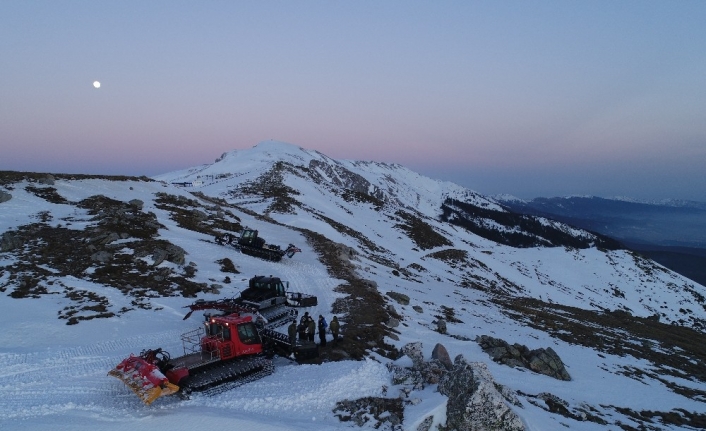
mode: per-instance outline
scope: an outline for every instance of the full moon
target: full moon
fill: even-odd
[[[93,85],[96,89],[100,88],[101,85],[99,81],[95,81],[94,80]]]

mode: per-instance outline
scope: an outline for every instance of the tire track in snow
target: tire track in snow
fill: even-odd
[[[181,329],[160,332],[55,350],[46,350],[21,354],[0,354],[0,412],[7,412],[0,418],[17,418],[56,413],[65,410],[68,405],[72,408],[94,410],[115,409],[126,405],[133,409],[142,406],[141,401],[120,381],[106,374],[110,370],[130,353],[138,353],[142,348],[161,346],[176,353],[181,351],[181,346],[178,342]]]

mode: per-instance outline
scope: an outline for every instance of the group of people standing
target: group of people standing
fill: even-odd
[[[297,335],[300,341],[309,341],[314,342],[317,328],[321,347],[326,346],[326,333],[329,329],[333,337],[333,341],[336,342],[338,341],[340,326],[337,316],[333,316],[330,326],[322,314],[316,323],[310,314],[306,311],[297,325],[295,320],[288,326],[288,333],[291,345],[294,345]]]

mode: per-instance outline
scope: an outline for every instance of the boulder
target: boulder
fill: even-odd
[[[0,190],[0,203],[6,202],[10,200],[12,197],[12,195],[11,194],[4,191]]]
[[[517,431],[525,430],[525,426],[519,417],[508,405],[502,394],[498,391],[497,386],[485,364],[477,362],[469,363],[460,355],[455,358],[453,369],[442,378],[438,386],[439,392],[448,397],[446,419],[447,419],[446,428],[460,431],[483,430]]]
[[[158,248],[153,251],[152,256],[153,264],[151,265],[155,267],[159,265],[167,258],[168,254],[166,250],[159,248]]]
[[[453,364],[448,353],[445,347],[441,343],[437,343],[434,348],[432,352],[432,359],[439,361],[447,370],[451,370],[453,368]]]
[[[562,361],[556,353],[551,347],[544,349],[539,349],[531,351],[528,360],[530,369],[538,373],[547,375],[561,380],[570,381],[571,377],[566,370]]]
[[[108,262],[112,259],[112,255],[110,252],[106,251],[100,251],[96,252],[91,255],[91,260],[95,262],[103,263],[107,263]]]
[[[173,244],[169,244],[166,248],[167,255],[167,260],[178,265],[185,265],[185,259],[186,251],[182,248],[178,246]]]
[[[571,378],[558,354],[551,347],[531,350],[526,346],[517,343],[512,345],[501,339],[491,337],[486,335],[476,337],[476,341],[487,354],[496,362],[504,364],[513,367],[520,367],[527,368],[535,372],[553,377],[560,380],[569,381]]]
[[[128,202],[131,207],[136,211],[142,211],[144,204],[145,203],[141,200],[137,199],[133,199]]]
[[[392,291],[389,292],[387,292],[387,295],[398,303],[402,305],[409,305],[410,301],[410,297],[404,294]]]

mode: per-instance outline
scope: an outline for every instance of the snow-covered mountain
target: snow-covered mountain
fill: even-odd
[[[451,183],[425,178],[397,164],[338,160],[289,144],[267,141],[250,149],[227,152],[210,164],[147,179],[4,173],[0,181],[0,245],[0,320],[0,423],[3,429],[33,428],[63,422],[67,428],[96,427],[117,430],[139,427],[244,426],[254,429],[324,430],[356,428],[355,421],[342,422],[333,411],[339,401],[365,398],[402,400],[401,424],[364,414],[363,427],[413,430],[447,424],[455,405],[429,381],[421,384],[398,378],[400,370],[411,367],[409,343],[421,343],[423,359],[429,359],[437,343],[474,366],[478,377],[486,367],[503,405],[527,430],[668,429],[704,428],[706,288],[620,246],[610,239],[547,218],[518,215],[495,200]],[[318,296],[319,303],[312,314],[338,315],[344,325],[342,345],[322,349],[323,364],[312,365],[279,364],[273,376],[212,397],[198,395],[187,401],[165,398],[146,408],[106,372],[127,354],[154,347],[179,350],[178,334],[194,325],[183,319],[182,308],[194,300],[234,296],[250,276],[271,273],[289,281],[295,289]],[[214,235],[254,227],[270,244],[296,244],[303,252],[280,262],[263,261],[214,243]],[[561,360],[571,380],[561,380],[504,359],[499,352],[504,344],[520,351],[552,350]],[[223,273],[226,257],[237,267],[237,273]],[[488,340],[505,341],[489,348]]]

